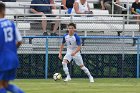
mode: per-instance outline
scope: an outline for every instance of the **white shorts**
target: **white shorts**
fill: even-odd
[[[83,65],[84,65],[83,62],[83,60],[81,54],[79,54],[79,53],[74,56],[71,56],[71,54],[67,53],[64,57],[63,59],[68,60],[70,62],[73,58],[74,61],[78,66]]]

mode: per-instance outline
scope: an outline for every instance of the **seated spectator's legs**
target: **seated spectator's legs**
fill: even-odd
[[[46,30],[47,24],[47,20],[42,20],[41,24],[42,26],[43,31],[43,35],[48,35],[47,31]],[[41,16],[45,19],[46,19],[46,16]]]
[[[139,15],[140,13],[140,9],[136,9],[136,11]],[[140,20],[140,15],[136,17],[137,19],[137,20]],[[137,21],[137,24],[139,24],[140,22],[138,21]]]
[[[114,13],[117,14],[122,14],[122,9],[119,7],[115,5],[114,8]]]
[[[109,14],[112,14],[112,10],[111,5],[109,2],[105,2],[104,4],[105,8],[109,11]]]
[[[56,32],[59,26],[60,20],[56,20],[55,23],[53,30],[54,31],[50,34],[53,36],[56,36],[57,35]],[[58,16],[55,18],[60,18]]]

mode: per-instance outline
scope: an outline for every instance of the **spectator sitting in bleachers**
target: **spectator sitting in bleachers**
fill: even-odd
[[[31,12],[36,13],[34,14],[39,14],[44,15],[42,16],[46,18],[47,17],[43,14],[52,14],[52,8],[55,9],[57,8],[54,6],[50,7],[52,6],[31,6]],[[54,4],[54,0],[32,0],[31,3],[32,4]],[[48,33],[46,30],[47,24],[47,20],[42,20],[42,23],[43,35],[49,35]],[[53,31],[50,35],[54,36],[58,35],[56,33],[56,32],[59,25],[59,21],[57,21],[56,20],[55,25],[53,29]],[[51,16],[46,15],[49,17]]]
[[[105,0],[101,0],[101,9],[103,10],[107,9],[109,12],[109,14],[112,14],[112,4],[112,0]],[[114,13],[117,14],[121,14],[122,13],[122,9],[119,7],[115,5],[114,6]],[[115,2],[120,5],[120,1],[118,0],[114,0],[113,1],[117,1]]]
[[[132,7],[131,10],[132,14],[140,15],[140,4],[139,0],[134,0],[136,1],[132,3]],[[137,20],[140,20],[140,16],[136,16]],[[139,23],[138,21],[137,23]]]
[[[72,11],[73,5],[75,0],[62,0],[62,5],[65,5],[61,8],[67,10],[68,10],[68,14],[71,14],[71,9]]]
[[[92,12],[90,10],[89,4],[88,4],[87,0],[76,0],[74,3],[74,5],[72,11],[73,14],[88,14],[86,13],[91,14]]]

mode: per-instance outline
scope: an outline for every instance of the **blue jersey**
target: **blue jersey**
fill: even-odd
[[[17,54],[16,42],[17,38],[16,26],[15,25],[13,22],[3,18],[1,19],[0,20],[0,71],[10,70],[11,69],[17,68],[19,64]]]
[[[67,52],[71,52],[70,53],[74,51],[74,49],[75,51],[77,47],[81,45],[80,38],[75,32],[73,36],[71,36],[67,34],[64,35],[62,43],[64,44],[66,41],[67,48]]]

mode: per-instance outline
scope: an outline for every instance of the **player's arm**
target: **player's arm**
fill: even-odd
[[[22,43],[22,37],[18,29],[16,27],[16,32],[15,30],[16,34],[16,45],[18,49]]]
[[[60,47],[59,52],[60,56],[62,53],[62,51],[64,47],[64,45],[63,43]]]
[[[23,42],[18,42],[20,41],[16,42],[16,45],[18,49],[22,43]]]
[[[62,51],[64,47],[64,43],[67,41],[65,41],[65,37],[64,35],[62,42],[62,43],[59,50],[59,57],[58,55],[59,59],[62,59]]]
[[[59,59],[63,60],[62,59],[62,51],[64,47],[64,45],[63,43],[60,47],[59,52],[59,57],[58,55]]]

